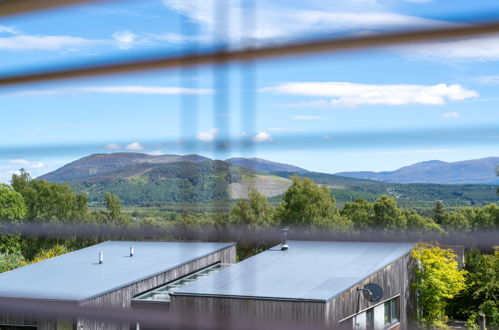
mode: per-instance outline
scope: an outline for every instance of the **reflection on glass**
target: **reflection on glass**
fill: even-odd
[[[231,265],[224,264],[217,264],[212,266],[211,266],[192,274],[157,288],[153,290],[136,297],[132,300],[160,301],[163,302],[170,302],[170,293],[175,291],[179,288],[194,282],[217,272]]]

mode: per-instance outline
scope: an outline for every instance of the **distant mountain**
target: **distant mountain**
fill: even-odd
[[[65,182],[71,185],[76,191],[88,193],[90,202],[103,203],[104,192],[110,192],[119,196],[125,205],[150,206],[172,205],[178,203],[199,203],[217,200],[229,200],[247,197],[250,188],[254,188],[269,197],[273,197],[272,201],[277,202],[290,185],[292,174],[310,178],[318,183],[329,186],[339,205],[360,198],[372,201],[382,195],[387,195],[397,199],[400,206],[405,207],[430,209],[436,200],[443,200],[447,206],[484,205],[497,201],[496,188],[492,185],[447,185],[426,183],[406,184],[381,182],[363,178],[355,178],[331,174],[312,172],[290,165],[272,162],[261,159],[231,158],[226,161],[214,160],[198,155],[170,155],[154,156],[137,153],[114,153],[112,154],[95,154],[77,160],[38,178],[56,182]],[[422,172],[431,172],[432,168],[454,163],[431,161],[413,165]],[[381,175],[374,172],[363,172],[363,175]],[[463,174],[473,171],[464,167]],[[475,165],[472,170],[478,171]],[[419,173],[413,169],[413,173]]]
[[[124,167],[136,164],[147,163],[161,164],[177,162],[184,162],[199,163],[211,159],[198,155],[162,155],[156,156],[139,153],[135,153],[121,152],[122,153],[100,154],[93,154],[82,158],[67,164],[60,168],[54,171],[38,177],[44,180],[55,182],[71,182],[114,171]]]
[[[487,158],[454,162],[445,162],[437,160],[426,161],[403,167],[394,171],[376,172],[363,171],[361,172],[344,172],[336,173],[336,175],[354,178],[367,179],[385,182],[396,183],[427,183],[450,184],[499,184],[499,177],[496,176],[496,166],[499,165],[499,157],[489,157]]]
[[[125,205],[153,205],[164,203],[195,202],[230,199],[246,198],[251,187],[270,197],[282,194],[292,184],[289,179],[243,167],[197,155],[168,155],[154,156],[138,153],[114,153],[110,154],[94,154],[69,163],[54,171],[37,178],[49,181],[68,183],[79,192],[88,192],[90,202],[102,202],[105,191],[118,195]],[[268,169],[285,169],[287,165],[269,162]]]
[[[310,172],[299,167],[282,163],[274,162],[267,160],[259,158],[230,158],[225,161],[233,165],[253,169],[262,172],[282,172],[303,173]]]
[[[178,162],[199,163],[212,160],[209,158],[195,154],[185,155],[161,155],[157,156],[140,153],[136,153],[120,152],[121,153],[99,154],[93,154],[69,163],[54,171],[40,176],[39,179],[55,182],[67,182],[78,181],[106,173],[115,171],[121,168],[136,164],[148,163],[151,164],[164,164]],[[304,173],[309,171],[296,166],[274,162],[258,158],[230,158],[225,161],[232,165],[255,170],[261,172],[283,172]]]

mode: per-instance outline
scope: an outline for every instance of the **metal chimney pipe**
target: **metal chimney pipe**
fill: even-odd
[[[104,261],[103,252],[99,252],[99,264],[103,264]]]
[[[130,257],[133,257],[134,255],[134,247],[132,246],[130,246]]]
[[[287,238],[288,230],[290,230],[286,227],[281,230],[282,232],[282,239],[281,250],[284,251],[289,249],[289,247],[287,243]]]

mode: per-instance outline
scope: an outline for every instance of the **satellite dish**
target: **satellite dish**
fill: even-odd
[[[364,298],[369,301],[371,302],[375,302],[380,300],[383,296],[383,290],[379,285],[372,283],[366,285],[362,288],[357,289],[363,291]]]

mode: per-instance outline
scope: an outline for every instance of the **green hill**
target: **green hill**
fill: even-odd
[[[423,183],[411,184],[389,183],[365,179],[350,178],[331,174],[312,172],[299,169],[297,173],[290,172],[290,168],[278,163],[269,164],[258,159],[248,159],[253,168],[265,163],[265,169],[285,169],[279,172],[262,172],[254,169],[233,165],[226,161],[213,160],[197,155],[174,155],[154,156],[132,153],[116,153],[90,155],[68,164],[39,178],[51,181],[69,183],[76,191],[88,193],[90,203],[102,204],[105,192],[110,192],[119,196],[123,204],[131,206],[155,206],[200,203],[215,201],[227,201],[240,198],[246,198],[250,188],[254,188],[271,198],[272,202],[278,202],[290,184],[290,176],[295,175],[311,178],[318,183],[328,185],[339,205],[360,198],[372,201],[384,194],[396,198],[400,206],[404,207],[429,209],[438,200],[444,201],[447,206],[484,205],[498,201],[495,187],[491,185],[467,184],[437,184]]]

